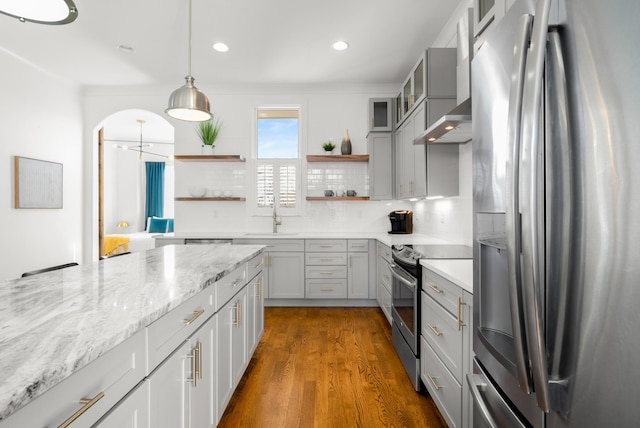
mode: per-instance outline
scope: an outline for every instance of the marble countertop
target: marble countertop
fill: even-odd
[[[396,244],[418,244],[427,245],[431,244],[435,245],[440,244],[444,245],[449,244],[462,244],[462,242],[453,242],[423,234],[392,234],[376,232],[281,232],[277,233],[245,232],[178,232],[157,237],[154,239],[161,240],[168,240],[176,238],[181,239],[292,239],[375,239],[384,244],[390,246]]]
[[[203,289],[209,286],[263,250],[261,245],[198,245],[194,246],[169,246],[19,279],[0,281],[0,373],[4,374],[0,386],[0,420],[5,418],[73,373],[124,341]]]
[[[446,279],[454,283],[473,295],[473,260],[447,259],[425,259],[420,261],[421,265],[440,275]]]

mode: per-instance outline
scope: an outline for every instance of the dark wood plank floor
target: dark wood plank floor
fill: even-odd
[[[389,324],[379,308],[265,308],[265,334],[218,427],[409,427],[442,428],[446,427],[432,400],[424,392],[419,394],[415,392],[392,346]]]

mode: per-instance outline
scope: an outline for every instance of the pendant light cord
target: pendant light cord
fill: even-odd
[[[189,32],[188,45],[188,76],[191,76],[191,69],[192,45],[191,47],[192,41],[191,42],[192,36],[192,0],[189,0],[189,23],[188,27]]]

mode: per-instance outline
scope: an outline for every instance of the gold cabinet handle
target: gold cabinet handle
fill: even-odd
[[[462,305],[466,305],[466,303],[462,301],[463,300],[459,297],[458,296],[457,309],[457,330],[461,332],[462,327],[466,325],[462,320],[461,318],[461,314],[462,310],[461,309]]]
[[[326,272],[319,272],[320,275],[332,275],[335,273],[333,272],[328,272],[324,271]]]
[[[236,321],[232,324],[238,328],[241,326],[241,303],[239,299],[236,303],[235,310],[236,308]]]
[[[443,333],[437,330],[437,327],[430,324],[427,324],[429,328],[433,331],[436,336],[440,336],[444,334]]]
[[[383,277],[388,281],[390,280],[390,276],[386,274],[383,274]]]
[[[235,287],[242,283],[244,278],[243,277],[239,277],[241,278],[238,278],[234,281],[233,281],[231,285],[234,287]]]
[[[349,267],[352,267],[352,257],[353,256],[349,255]]]
[[[331,288],[321,288],[320,291],[323,292],[330,292],[334,290]]]
[[[185,356],[185,358],[187,358],[191,360],[191,377],[190,379],[186,379],[186,382],[191,382],[192,386],[195,387],[197,386],[197,379],[198,375],[197,368],[197,352],[196,348],[193,348],[190,354]]]
[[[264,259],[262,259],[260,263],[254,266],[253,269],[257,269],[263,267],[264,265]]]
[[[321,258],[320,261],[330,262],[334,260],[331,258]]]
[[[442,388],[442,386],[438,385],[433,377],[429,374],[427,374],[427,376],[429,380],[435,389],[438,390]]]
[[[430,288],[435,292],[439,294],[442,294],[443,292],[444,291],[440,289],[436,286],[432,284],[430,284],[429,287]]]
[[[200,316],[205,312],[204,309],[200,309],[202,310],[194,311],[193,313],[193,317],[189,319],[184,319],[183,322],[185,325],[189,325],[192,323]]]
[[[104,392],[100,392],[94,397],[89,399],[87,398],[83,398],[79,400],[79,403],[84,405],[74,413],[57,428],[66,428],[84,413],[101,399],[104,397]]]
[[[201,379],[203,378],[202,367],[202,343],[198,341],[196,348],[196,350],[198,358],[198,371],[197,369],[198,378]]]

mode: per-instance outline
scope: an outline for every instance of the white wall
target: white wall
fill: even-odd
[[[0,190],[0,222],[3,226],[3,241],[0,260],[0,279],[18,278],[23,272],[73,261],[81,262],[82,246],[82,210],[83,200],[82,159],[83,146],[82,133],[82,113],[80,92],[74,85],[56,78],[0,48],[0,62],[2,66],[2,78],[0,82],[0,115],[2,122],[0,129],[0,161],[3,166]],[[13,156],[21,156],[56,162],[63,164],[63,209],[15,209],[13,201]]]
[[[471,170],[472,166],[471,149],[472,141],[460,146],[459,182],[460,196],[435,200],[425,200],[414,202],[412,207],[416,221],[414,232],[427,234],[454,242],[472,245],[472,177]],[[467,13],[467,9],[473,7],[473,0],[464,0],[460,4],[434,42],[434,47],[457,47],[457,24],[461,17]]]
[[[199,87],[210,99],[212,110],[223,122],[223,128],[215,148],[216,154],[239,154],[249,159],[247,163],[191,163],[176,161],[176,196],[187,196],[189,185],[199,183],[210,189],[232,188],[236,194],[244,192],[241,196],[248,196],[255,129],[255,107],[273,105],[301,105],[303,110],[302,129],[303,156],[322,153],[321,143],[332,137],[339,141],[345,130],[349,129],[354,154],[366,153],[367,113],[369,97],[395,96],[396,85],[366,85],[362,86],[331,86],[239,87],[235,86]],[[387,215],[390,210],[408,208],[409,204],[404,202],[310,202],[302,200],[302,216],[284,219],[280,231],[385,231],[389,229]],[[175,202],[175,232],[271,231],[271,218],[253,216],[248,202]],[[86,114],[89,133],[101,119],[118,110],[129,108],[144,108],[155,112],[164,110],[168,96],[174,88],[159,88],[139,89],[123,88],[106,91],[96,88],[88,90],[86,94]],[[192,124],[169,119],[175,128],[175,154],[200,154],[200,143]],[[303,161],[303,197],[307,194],[306,161]],[[355,173],[361,169],[364,181],[367,172],[358,165],[343,166]],[[231,179],[235,171],[239,178]],[[351,183],[345,183],[345,189],[350,188]]]

